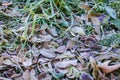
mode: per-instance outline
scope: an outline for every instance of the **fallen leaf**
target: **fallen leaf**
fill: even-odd
[[[120,19],[115,19],[117,20],[112,21],[116,28],[120,30]]]
[[[27,67],[32,65],[32,59],[29,59],[23,62],[23,66]]]
[[[69,69],[68,67],[68,73],[66,74],[68,78],[72,78],[70,79],[74,78],[78,78],[79,77],[80,73],[78,69],[74,67],[70,67]]]
[[[73,48],[75,46],[75,42],[71,40],[70,39],[67,43],[67,49]]]
[[[46,29],[42,29],[41,31],[40,29],[40,34],[45,36],[47,33],[45,30]]]
[[[25,69],[25,73],[24,71],[22,76],[24,80],[30,80],[30,74],[28,68],[26,71]]]
[[[60,80],[60,78],[64,76],[64,73],[58,73],[54,70],[49,70],[49,71],[55,79]]]
[[[30,80],[38,80],[36,76],[35,77],[35,73],[36,75],[35,70],[32,69],[30,72]]]
[[[57,52],[62,53],[67,51],[67,47],[65,46],[61,46],[59,47],[54,51]]]
[[[4,58],[2,57],[0,57],[0,67],[2,65]]]
[[[63,69],[62,67],[62,69],[58,68],[56,70],[61,73],[67,74],[66,73],[68,72],[68,68]]]
[[[47,58],[55,58],[56,57],[55,50],[53,49],[46,49],[44,48],[40,50],[40,54]]]
[[[52,41],[51,40],[53,37],[50,35],[45,35],[47,36],[41,36],[41,38],[40,38],[42,42]]]
[[[58,47],[59,45],[57,42],[53,41],[52,42],[51,40],[50,45],[54,47]]]
[[[11,60],[7,59],[6,58],[3,62],[3,64],[10,65],[14,65],[14,64]]]
[[[38,62],[45,63],[45,62],[49,62],[51,60],[47,58],[39,58]]]
[[[64,61],[63,61],[55,63],[55,66],[59,68],[66,68],[72,65],[72,66],[76,66],[77,64],[77,60],[66,60]]]
[[[21,62],[22,64],[23,60],[21,57],[15,56],[13,56],[15,55],[11,56],[10,60],[11,58],[12,62],[16,63],[17,62]]]
[[[77,33],[81,35],[85,35],[85,32],[83,28],[78,26],[76,26],[72,28],[72,32]]]
[[[100,36],[101,35],[100,26],[98,25],[99,26],[94,26],[94,29],[96,33]]]
[[[23,79],[22,75],[21,77],[14,78],[14,80],[23,80]]]
[[[112,72],[113,71],[118,69],[119,67],[120,69],[120,64],[117,64],[109,66],[110,61],[110,60],[103,63],[99,64],[99,68],[103,71],[103,73],[107,74]]]
[[[108,6],[105,6],[105,9],[108,14],[113,18],[116,19],[117,15],[115,10],[112,8]]]
[[[103,21],[106,16],[103,14],[102,14],[97,17],[102,23]]]
[[[82,80],[94,80],[92,76],[91,76],[87,73],[86,72],[82,72],[81,77],[80,75],[81,79]]]
[[[21,76],[21,74],[14,74],[9,78],[16,78]]]
[[[52,29],[48,29],[48,31],[52,36],[57,37],[58,35],[57,30],[56,32],[56,28],[50,28]]]
[[[52,41],[50,40],[54,38],[50,35],[43,35],[45,36],[41,35],[39,38],[35,36],[30,40],[33,42],[45,42]]]
[[[52,75],[46,74],[45,78],[40,79],[42,80],[52,80]]]
[[[2,77],[0,77],[0,80],[13,80],[8,78]]]
[[[91,66],[93,69],[93,70],[92,74],[95,79],[98,79],[99,74],[99,70],[98,65],[93,57],[90,56],[90,62]]]
[[[72,58],[75,57],[75,54],[73,54],[69,51],[68,51],[64,52],[64,53],[57,56],[56,59],[68,58]]]
[[[7,6],[12,5],[12,3],[6,2],[5,2],[1,5],[3,6]]]
[[[87,10],[88,12],[91,8],[86,4],[81,4],[80,6],[81,8]]]
[[[91,20],[94,26],[99,26],[100,24],[100,20],[96,17],[90,17]]]

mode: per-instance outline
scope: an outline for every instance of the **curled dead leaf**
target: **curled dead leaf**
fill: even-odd
[[[107,74],[112,72],[113,71],[118,69],[119,67],[120,69],[120,64],[117,64],[109,66],[110,61],[110,60],[103,63],[100,64],[99,67],[103,72],[103,73]]]

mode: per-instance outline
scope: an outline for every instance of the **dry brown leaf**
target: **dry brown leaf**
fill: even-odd
[[[22,75],[24,80],[30,80],[30,73],[28,69],[27,70],[26,69],[24,73],[23,71],[23,75]]]
[[[95,79],[98,79],[99,74],[99,70],[98,65],[93,57],[90,56],[90,62],[92,69],[93,67],[93,72],[92,73]]]
[[[46,49],[44,48],[40,50],[40,54],[47,58],[55,58],[56,57],[55,50],[53,49]]]
[[[67,51],[67,47],[65,46],[61,46],[59,47],[54,51],[61,53],[66,52]]]
[[[81,4],[80,6],[81,8],[87,10],[88,12],[91,8],[86,4]]]
[[[66,68],[72,65],[72,66],[76,66],[77,64],[77,60],[66,60],[64,61],[58,62],[54,65],[59,68]]]
[[[2,57],[0,57],[0,67],[2,65],[4,58]]]
[[[119,67],[120,69],[120,64],[117,64],[109,66],[110,61],[110,60],[103,63],[100,64],[99,67],[103,72],[103,73],[107,74],[112,72],[113,71],[118,69]]]

